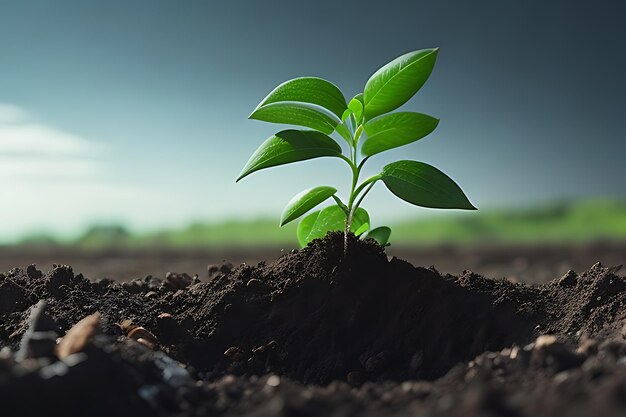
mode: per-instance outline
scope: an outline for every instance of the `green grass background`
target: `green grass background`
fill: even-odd
[[[482,244],[499,244],[580,243],[596,241],[613,241],[626,242],[626,200],[589,200],[585,201],[555,203],[520,209],[484,210],[453,215],[427,217],[414,220],[389,223],[393,230],[391,241],[393,245],[412,245],[416,246],[450,244],[459,245]],[[140,247],[170,247],[175,248],[229,246],[252,247],[263,245],[282,245],[296,247],[295,222],[280,229],[275,219],[261,219],[252,221],[228,221],[217,223],[196,223],[184,228],[143,233],[134,233],[118,225],[96,225],[77,238],[62,240],[43,234],[29,236],[20,241],[20,245],[65,245],[98,248],[113,246]]]

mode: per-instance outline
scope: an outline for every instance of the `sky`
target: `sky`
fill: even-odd
[[[626,24],[626,3],[622,0],[536,0],[328,1],[241,1],[75,0],[0,0],[0,195],[1,241],[40,230],[70,235],[93,223],[121,223],[138,231],[179,226],[196,221],[279,216],[284,204],[297,192],[316,185],[334,185],[345,194],[351,178],[346,165],[331,157],[258,172],[237,184],[233,182],[250,155],[268,136],[285,127],[246,119],[266,93],[285,80],[301,76],[318,76],[337,84],[348,98],[361,91],[369,76],[382,65],[407,51],[440,46],[437,64],[428,82],[402,110],[426,113],[442,120],[434,133],[419,142],[371,159],[365,174],[373,174],[395,159],[416,159],[437,166],[455,180],[479,209],[519,206],[565,198],[626,196],[626,80]],[[373,217],[383,222],[436,213],[398,200],[379,184],[364,202]]]

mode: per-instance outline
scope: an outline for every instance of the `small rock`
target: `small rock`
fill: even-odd
[[[96,333],[101,319],[100,313],[95,313],[82,319],[71,328],[56,347],[56,354],[59,359],[63,359],[72,354],[83,351],[85,347],[91,340]]]
[[[554,345],[557,341],[557,340],[556,336],[552,335],[540,335],[536,340],[535,345],[535,349],[541,349],[547,346],[549,346]]]
[[[145,294],[146,299],[147,298],[152,298],[150,299],[158,298],[158,293],[154,291],[150,291]]]
[[[148,342],[155,346],[158,344],[157,338],[149,331],[142,327],[135,327],[127,333],[127,337],[134,340],[139,342],[139,338],[140,339],[144,339],[144,341]],[[140,342],[145,345],[147,343]]]
[[[270,375],[265,384],[271,387],[277,387],[280,385],[281,381],[280,377],[276,375]]]

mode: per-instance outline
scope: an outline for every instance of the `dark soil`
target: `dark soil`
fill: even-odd
[[[343,236],[335,234],[268,264],[217,269],[210,283],[184,274],[170,274],[163,280],[152,277],[121,283],[108,280],[90,281],[67,266],[58,266],[44,275],[33,266],[0,275],[0,366],[0,409],[3,415],[168,415],[324,416],[447,415],[472,416],[624,415],[626,408],[626,342],[622,331],[626,318],[626,278],[616,275],[617,269],[596,264],[583,274],[569,273],[542,286],[533,287],[504,280],[491,280],[468,271],[453,277],[394,258],[389,261],[381,246],[356,240],[350,241],[348,258],[343,258]],[[102,314],[99,331],[77,352],[60,360],[56,341],[81,319],[97,311]],[[144,328],[145,336],[136,343],[127,326],[118,326],[124,319]]]

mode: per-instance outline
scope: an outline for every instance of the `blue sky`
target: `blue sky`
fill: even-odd
[[[435,71],[423,89],[402,109],[426,113],[442,119],[437,131],[420,142],[372,159],[370,173],[393,159],[418,159],[435,165],[455,179],[479,208],[510,206],[570,197],[626,195],[625,135],[626,57],[624,50],[626,8],[621,1],[420,1],[355,2],[235,1],[217,3],[208,1],[0,1],[0,194],[0,215],[4,222],[0,240],[37,230],[73,233],[94,222],[119,222],[140,230],[182,225],[192,221],[277,216],[292,195],[313,185],[334,185],[345,191],[350,177],[346,167],[336,160],[318,160],[260,172],[235,185],[234,180],[256,146],[282,126],[247,120],[247,115],[270,90],[284,80],[309,74],[333,81],[350,97],[360,91],[368,77],[381,65],[407,51],[436,46],[441,48]],[[381,185],[365,201],[372,215],[383,221],[434,213],[397,200]]]

